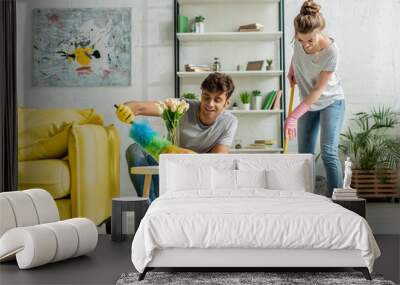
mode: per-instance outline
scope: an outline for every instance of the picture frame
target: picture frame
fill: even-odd
[[[246,71],[258,71],[262,70],[263,65],[264,61],[265,60],[260,60],[258,61],[249,61],[247,64]]]

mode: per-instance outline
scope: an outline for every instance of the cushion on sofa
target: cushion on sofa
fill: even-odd
[[[41,109],[19,108],[18,113],[18,138],[19,160],[30,160],[52,158],[58,158],[66,154],[69,129],[72,124],[102,124],[103,120],[101,116],[95,113],[94,109]]]
[[[51,159],[45,160],[23,161],[18,162],[18,186],[19,190],[34,188],[42,188],[49,192],[53,197],[55,199],[63,198],[70,194],[70,174],[68,162],[63,160]]]

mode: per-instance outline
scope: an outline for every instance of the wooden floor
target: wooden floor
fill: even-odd
[[[9,262],[0,265],[0,285],[19,284],[115,284],[121,274],[125,272],[130,272],[134,271],[130,256],[131,238],[123,242],[119,243],[112,242],[109,235],[100,235],[98,245],[95,251],[88,255],[28,270],[19,270],[15,262]],[[382,256],[376,261],[374,271],[383,274],[385,278],[393,281],[398,284],[400,280],[400,235],[377,235],[376,238],[382,252]]]

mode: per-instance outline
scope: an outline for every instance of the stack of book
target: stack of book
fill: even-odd
[[[274,140],[254,140],[256,141],[252,144],[248,145],[247,149],[248,148],[253,149],[266,149],[271,148],[276,145],[277,142]]]
[[[264,110],[278,110],[280,109],[280,105],[281,91],[279,90],[274,90],[267,94],[265,103],[263,109]]]
[[[339,200],[348,200],[357,199],[357,190],[355,189],[349,189],[335,188],[333,193],[332,195],[332,199]]]
[[[253,23],[251,24],[243,25],[239,27],[239,32],[258,32],[263,31],[264,27],[262,24],[257,23]]]
[[[198,65],[190,64],[186,64],[185,67],[185,71],[188,72],[207,72],[211,71],[210,67],[207,65]]]

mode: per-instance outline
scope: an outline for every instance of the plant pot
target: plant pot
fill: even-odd
[[[246,111],[250,110],[250,103],[242,103],[241,109],[243,110],[247,110]]]
[[[398,177],[396,170],[367,170],[353,169],[352,171],[351,188],[357,189],[357,193],[359,197],[366,198],[382,198],[399,197],[400,195],[397,189],[397,185]]]
[[[251,101],[251,109],[254,110],[259,110],[261,109],[262,101],[262,96],[252,96]]]
[[[272,65],[267,65],[266,68],[267,72],[268,71],[272,70]]]
[[[236,106],[232,106],[232,110],[238,110],[238,107]]]
[[[195,25],[195,32],[198,33],[204,33],[204,22],[196,22]]]

